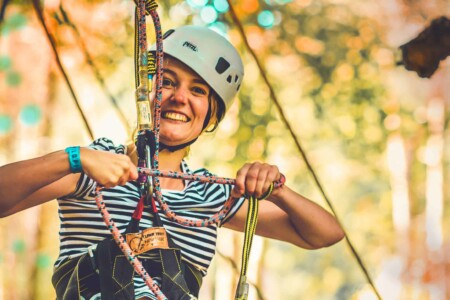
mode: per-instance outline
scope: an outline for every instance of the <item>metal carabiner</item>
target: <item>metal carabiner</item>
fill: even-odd
[[[150,205],[150,201],[153,195],[153,179],[152,177],[148,175],[147,178],[145,186],[145,201],[144,203],[146,206]],[[146,168],[151,169],[151,164],[152,160],[151,155],[151,148],[148,143],[147,143],[145,147],[145,160]]]

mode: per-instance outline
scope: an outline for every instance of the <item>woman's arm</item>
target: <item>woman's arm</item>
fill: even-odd
[[[12,209],[22,203],[26,199],[33,204],[28,207],[33,206],[54,199],[56,196],[68,194],[74,190],[79,174],[71,175],[70,179],[63,180],[64,184],[57,184],[62,178],[70,174],[70,167],[67,153],[62,150],[48,154],[44,156],[36,158],[13,163],[0,167],[0,215],[4,217],[20,210]],[[40,197],[28,199],[31,196],[43,188],[52,184],[55,183],[50,190],[39,193]]]
[[[315,249],[332,245],[341,240],[344,236],[343,231],[333,216],[317,204],[293,191],[287,186],[275,189],[269,198],[260,202],[256,232],[259,235],[266,237],[288,242],[303,248],[310,249]],[[255,163],[253,164],[247,164],[238,171],[236,185],[232,192],[232,196],[237,197],[242,195],[245,191],[249,194],[255,194],[257,197],[263,195],[273,181],[278,181],[281,175],[277,167],[266,164]],[[234,230],[243,231],[244,229],[248,205],[246,202],[239,210],[224,226]]]
[[[75,190],[80,174],[71,174],[68,155],[63,149],[37,158],[16,162],[0,167],[0,217],[4,217],[28,208],[68,194]],[[83,170],[87,175],[100,184],[106,187],[111,187],[117,185],[123,185],[129,180],[137,179],[137,171],[128,156],[104,151],[99,151],[87,148],[80,148],[80,157]]]

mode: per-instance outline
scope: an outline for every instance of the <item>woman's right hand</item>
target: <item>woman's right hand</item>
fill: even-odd
[[[111,152],[95,150],[88,148],[80,148],[80,157],[83,170],[88,176],[101,185],[108,188],[119,185],[123,185],[132,180],[137,180],[138,176],[137,168],[127,155],[113,153]]]
[[[71,174],[68,155],[63,149],[43,156],[27,160],[20,161],[6,165],[0,167],[0,218],[69,194],[75,190],[80,174]],[[105,151],[95,150],[88,148],[80,148],[80,158],[83,170],[87,175],[99,184],[106,187],[112,187],[118,185],[123,185],[128,181],[138,179],[137,169],[128,156]]]

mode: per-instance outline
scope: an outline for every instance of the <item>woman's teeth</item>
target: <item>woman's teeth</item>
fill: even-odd
[[[186,122],[188,121],[188,119],[185,115],[172,112],[164,112],[162,116],[163,118],[177,121]]]

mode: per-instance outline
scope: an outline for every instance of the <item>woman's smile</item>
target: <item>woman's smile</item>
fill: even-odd
[[[190,121],[190,118],[183,113],[172,111],[164,111],[166,112],[162,112],[162,118],[168,120],[175,121],[179,121],[185,123],[186,123]]]

